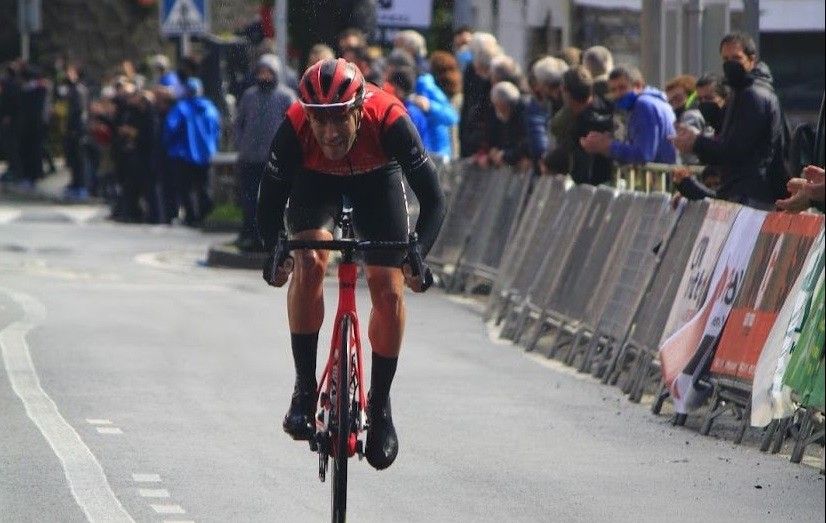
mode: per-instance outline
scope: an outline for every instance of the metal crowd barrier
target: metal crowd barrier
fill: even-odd
[[[653,163],[649,163],[642,165],[625,165],[617,167],[616,176],[616,184],[618,188],[626,190],[633,190],[646,193],[657,191],[669,193],[675,192],[671,179],[671,175],[676,168],[687,169],[692,175],[699,175],[704,171],[704,166],[690,165],[676,165]]]
[[[669,198],[670,174],[677,166],[654,165],[621,168],[617,185],[642,189],[631,191],[607,187],[575,186],[565,177],[538,177],[505,169],[483,170],[465,162],[451,165],[445,178],[455,180],[445,227],[428,259],[454,292],[490,291],[483,317],[501,328],[499,335],[529,350],[539,351],[620,387],[635,403],[661,385],[657,352],[667,329],[676,330],[703,303],[712,271],[739,207],[722,202],[683,202],[674,210]],[[760,294],[770,261],[774,265],[779,253],[797,260],[774,279],[793,280],[816,232],[823,229],[823,217],[786,218],[788,230],[762,239],[749,264],[743,294],[731,311],[737,322],[760,313],[757,301],[770,299],[777,310],[789,289],[774,281],[769,297]],[[702,429],[705,434],[719,416],[731,410],[747,420],[751,385],[741,369],[733,376],[725,374],[717,361],[708,376],[715,392]],[[752,369],[763,345],[726,325],[721,335],[747,354],[746,368]],[[821,434],[816,406],[807,405],[798,412],[807,430],[796,445],[802,449]],[[770,433],[785,432],[779,423],[772,423]],[[806,235],[789,232],[808,223]],[[745,420],[736,439],[749,427]],[[702,167],[689,167],[696,174]]]

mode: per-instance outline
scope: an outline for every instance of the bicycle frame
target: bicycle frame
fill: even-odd
[[[350,394],[353,387],[358,404],[358,414],[355,425],[355,430],[348,439],[348,457],[352,456],[358,451],[361,456],[362,445],[357,444],[358,435],[366,430],[366,395],[364,390],[363,357],[359,323],[356,311],[356,298],[355,291],[358,269],[354,261],[346,256],[338,267],[339,297],[338,307],[335,318],[330,352],[317,389],[319,404],[316,419],[316,433],[324,433],[328,428],[332,406],[329,399],[341,391],[332,390],[334,385],[332,378],[335,374],[339,349],[342,345],[340,326],[344,317],[349,317],[352,328],[351,338],[347,344],[352,371],[351,376],[352,382],[347,384],[347,390],[342,392]]]

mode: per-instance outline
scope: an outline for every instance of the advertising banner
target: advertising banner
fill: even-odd
[[[708,295],[697,314],[665,341],[660,348],[661,367],[664,383],[668,386],[677,412],[686,413],[698,407],[706,397],[708,391],[696,387],[698,380],[706,371],[712,359],[719,335],[727,319],[732,306],[744,284],[745,273],[760,230],[767,213],[749,208],[742,208],[738,213],[716,265],[711,281]]]

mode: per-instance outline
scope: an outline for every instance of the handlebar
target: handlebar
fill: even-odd
[[[269,281],[274,281],[278,268],[287,260],[291,251],[305,249],[328,250],[336,250],[351,255],[356,252],[385,250],[398,251],[406,251],[405,263],[409,264],[413,276],[419,277],[423,289],[428,288],[432,283],[432,275],[425,265],[418,240],[418,236],[415,232],[410,233],[406,242],[394,241],[382,241],[349,239],[327,240],[289,240],[284,232],[282,232],[274,248],[272,255],[273,264],[270,268]]]

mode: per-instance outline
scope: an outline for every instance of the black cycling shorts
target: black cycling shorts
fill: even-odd
[[[325,229],[332,232],[343,205],[345,195],[353,209],[353,220],[356,237],[363,240],[388,241],[407,241],[409,229],[409,219],[406,192],[401,169],[398,165],[392,164],[367,173],[349,176],[327,175],[312,171],[302,171],[293,177],[286,218],[288,231],[292,235],[306,230]],[[399,267],[405,255],[404,251],[372,251],[361,253],[366,265]]]

